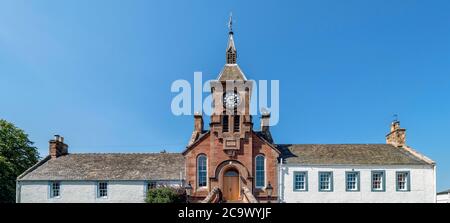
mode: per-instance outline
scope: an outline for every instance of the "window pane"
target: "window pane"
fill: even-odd
[[[198,175],[198,186],[201,187],[205,187],[207,184],[207,160],[206,156],[203,155],[198,157],[198,161],[197,165],[198,171],[197,169]]]
[[[108,194],[107,189],[107,182],[100,182],[98,185],[98,190],[99,188],[98,194],[99,192],[99,197],[107,197]]]
[[[347,180],[346,184],[347,190],[358,190],[358,183],[357,185],[358,177],[358,173],[354,172],[349,172],[351,173],[347,173]]]
[[[331,190],[331,173],[329,172],[321,172],[319,175],[319,189],[322,190]]]
[[[406,185],[410,182],[407,182],[408,177],[408,173],[406,172],[399,172],[401,173],[397,173],[397,186],[398,190],[406,190],[408,189],[408,185]]]
[[[372,189],[377,190],[383,190],[383,172],[373,172],[372,175]]]
[[[260,155],[259,155],[255,157],[256,164],[256,168],[255,166],[256,172],[256,187],[264,187],[265,185],[265,160],[264,156]]]
[[[58,182],[53,182],[51,185],[51,192],[50,196],[53,197],[59,197],[60,195],[60,183]]]
[[[295,183],[294,181],[295,185],[294,186],[295,190],[305,190],[306,188],[306,180],[305,173],[296,173],[295,178]]]

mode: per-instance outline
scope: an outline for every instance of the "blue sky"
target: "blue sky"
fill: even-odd
[[[277,143],[384,143],[393,114],[398,114],[403,127],[407,128],[407,143],[436,161],[438,165],[438,190],[450,188],[450,145],[449,141],[450,111],[450,1],[387,1],[332,0],[308,1],[156,1],[143,1],[34,0],[2,0],[0,4],[0,117],[12,122],[26,131],[39,149],[41,156],[47,155],[48,140],[56,133],[63,135],[70,146],[70,152],[156,152],[164,149],[171,152],[181,151],[187,143],[193,128],[193,118],[188,116],[173,116],[169,106],[175,94],[170,92],[171,82],[184,78],[192,83],[194,71],[202,71],[205,79],[215,78],[224,64],[228,14],[233,11],[235,37],[238,53],[238,62],[248,77],[257,80],[280,80],[280,122],[271,129]]]

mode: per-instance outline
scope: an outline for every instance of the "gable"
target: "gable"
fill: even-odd
[[[281,152],[276,146],[276,145],[270,142],[265,138],[264,139],[264,134],[260,134],[257,132],[253,132],[253,137],[257,140],[262,144],[267,146],[276,152],[276,153],[281,154]]]
[[[186,148],[181,154],[184,156],[188,153],[193,150],[195,150],[196,147],[203,143],[207,143],[208,148],[209,147],[209,143],[208,139],[210,138],[210,131],[207,132],[199,136],[197,140],[191,144],[186,147]]]

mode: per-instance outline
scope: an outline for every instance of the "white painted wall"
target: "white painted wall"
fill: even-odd
[[[446,194],[441,194],[437,195],[437,203],[450,203],[450,192]]]
[[[19,181],[17,186],[18,200],[17,202],[24,203],[106,203],[144,203],[147,181],[108,181],[108,198],[97,198],[97,181],[60,181],[60,193],[62,195],[58,198],[50,198],[49,193],[49,181]],[[172,186],[179,186],[181,181],[177,180],[178,181],[165,181],[162,183]]]
[[[304,203],[327,202],[338,203],[342,202],[361,203],[404,203],[408,202],[421,203],[436,203],[436,191],[434,167],[430,166],[318,166],[302,166],[285,164],[280,167],[281,183],[281,191],[280,201],[291,203]],[[371,170],[385,170],[386,185],[385,192],[372,192],[371,187]],[[333,192],[319,192],[318,187],[318,171],[333,171]],[[347,192],[345,186],[345,171],[360,171],[360,192]],[[308,192],[293,191],[293,175],[294,171],[308,171]],[[410,171],[411,189],[409,192],[400,192],[396,191],[396,171]]]

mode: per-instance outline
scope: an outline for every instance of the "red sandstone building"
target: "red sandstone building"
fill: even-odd
[[[198,114],[194,115],[195,123],[195,128],[189,144],[183,153],[186,161],[186,181],[192,184],[193,189],[192,198],[196,200],[203,200],[214,188],[218,188],[223,194],[223,200],[244,200],[244,193],[252,194],[259,200],[264,200],[268,198],[265,188],[270,184],[273,189],[272,199],[276,200],[277,182],[277,165],[280,152],[273,143],[268,126],[269,114],[263,114],[261,123],[265,125],[259,132],[253,131],[253,121],[250,112],[250,101],[253,82],[247,79],[236,62],[237,54],[233,38],[233,32],[230,30],[226,56],[226,63],[216,80],[211,82],[211,92],[213,99],[213,114],[210,119],[209,130],[205,132],[202,115]]]

